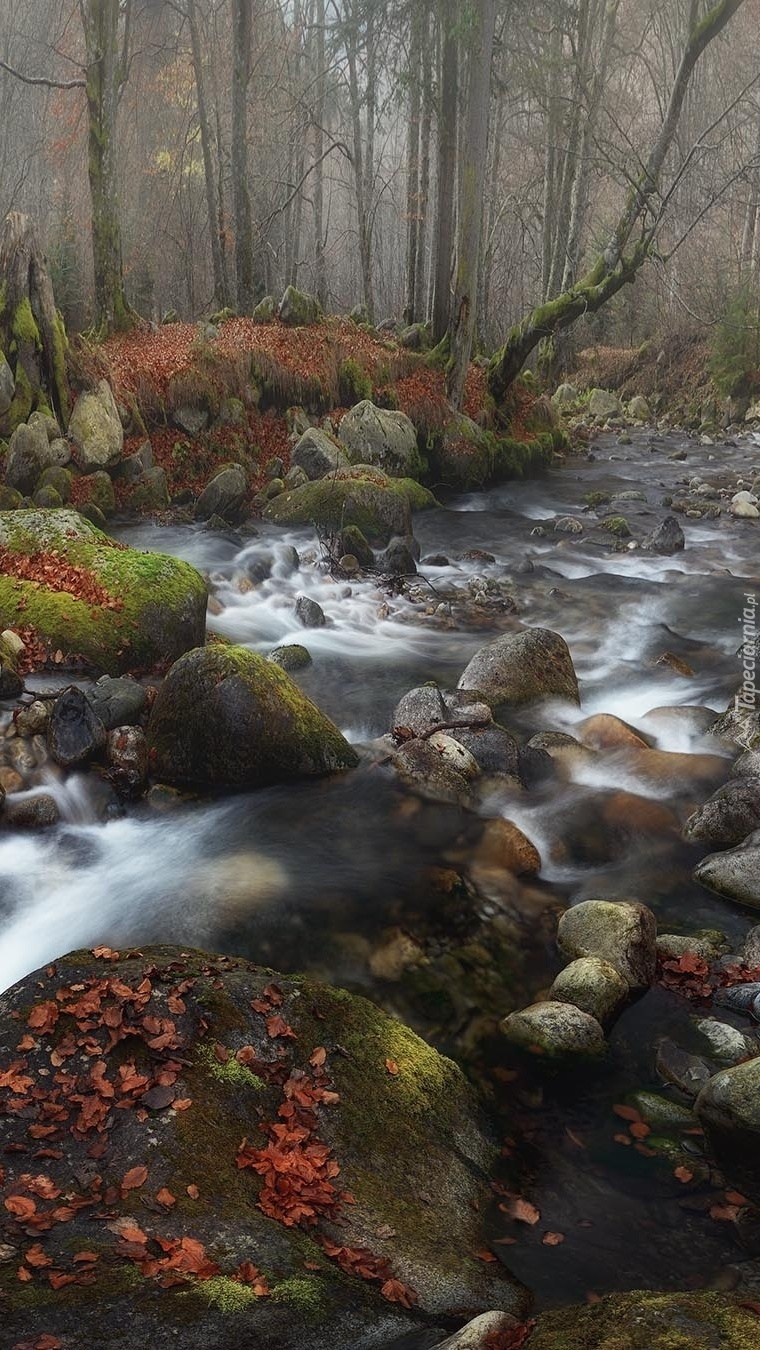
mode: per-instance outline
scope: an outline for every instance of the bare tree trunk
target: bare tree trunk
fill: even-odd
[[[561,60],[562,33],[559,22],[555,21],[551,34],[548,75],[549,83],[547,102],[544,155],[544,178],[542,224],[542,298],[548,299],[556,228],[556,213],[558,146],[561,116],[558,83]]]
[[[364,305],[370,322],[374,320],[374,294],[373,289],[370,204],[367,193],[374,177],[373,147],[374,127],[374,88],[370,99],[370,77],[368,73],[367,96],[367,139],[365,152],[361,112],[361,100],[358,81],[359,0],[353,0],[350,11],[347,47],[349,82],[353,135],[353,163]],[[368,46],[368,72],[371,66],[370,50]]]
[[[502,403],[509,388],[532,352],[542,340],[570,326],[582,314],[595,312],[632,280],[650,255],[659,219],[657,211],[648,219],[648,213],[658,190],[663,166],[675,138],[690,79],[698,60],[708,45],[725,28],[744,0],[719,0],[703,20],[693,26],[682,56],[659,133],[651,149],[637,183],[630,190],[626,204],[607,246],[586,275],[567,292],[534,310],[510,333],[502,350],[494,357],[489,370],[489,390],[496,403]],[[639,238],[631,245],[632,236],[639,220],[642,224]]]
[[[86,53],[86,93],[88,109],[88,168],[92,205],[92,226],[95,291],[95,327],[103,332],[132,326],[135,316],[126,299],[123,277],[121,235],[118,205],[116,154],[116,126],[119,95],[126,73],[119,45],[120,0],[83,0],[81,7]]]
[[[414,323],[416,315],[417,279],[420,193],[420,127],[422,93],[420,74],[423,14],[421,8],[415,7],[410,18],[410,40],[408,74],[409,84],[409,118],[407,144],[407,186],[406,201],[407,235],[406,298],[404,316],[408,324]]]
[[[456,33],[456,0],[440,0],[441,59],[440,101],[438,123],[437,198],[433,321],[433,335],[435,342],[440,342],[448,330],[451,305],[451,277],[454,236],[458,102],[458,45]]]
[[[233,0],[232,105],[232,169],[235,227],[235,254],[237,289],[237,307],[240,314],[250,314],[255,300],[252,216],[248,172],[247,125],[247,97],[251,71],[252,0]]]
[[[37,407],[47,404],[60,419],[64,428],[68,423],[71,400],[66,368],[66,336],[63,322],[56,309],[51,280],[36,228],[26,216],[13,212],[6,218],[0,238],[0,283],[2,287],[3,303],[0,315],[0,350],[6,353],[14,375],[16,394],[12,404],[0,421],[0,432],[6,436]]]
[[[223,249],[219,231],[220,217],[213,157],[212,138],[207,106],[203,57],[196,4],[196,0],[187,0],[187,12],[189,24],[198,113],[198,119],[203,157],[206,198],[214,280],[214,292],[217,305],[223,309],[230,305],[230,299],[223,261]]]
[[[450,329],[450,357],[447,375],[448,398],[456,409],[461,407],[474,336],[486,169],[488,154],[488,134],[492,59],[496,9],[496,0],[478,0],[471,49],[466,133],[462,153],[462,180],[455,294]]]
[[[413,322],[426,318],[426,277],[430,179],[430,157],[433,107],[432,72],[433,67],[430,25],[430,12],[428,0],[423,0],[422,60],[422,113],[417,243],[417,257],[415,265],[416,284]]]
[[[750,177],[750,190],[745,213],[740,263],[742,278],[747,279],[751,278],[754,270],[752,259],[756,257],[758,228],[760,224],[760,119],[758,119],[754,158],[755,162]]]
[[[323,310],[327,308],[328,296],[324,222],[324,174],[326,90],[325,33],[325,0],[316,0],[316,100],[314,114],[314,188],[313,193],[316,293]]]

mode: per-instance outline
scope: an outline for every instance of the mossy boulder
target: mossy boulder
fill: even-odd
[[[461,1070],[368,1002],[327,985],[178,947],[156,947],[128,957],[75,952],[20,982],[0,1001],[0,1072],[8,1073],[0,1239],[14,1254],[0,1266],[4,1329],[9,1341],[44,1335],[102,1350],[117,1341],[127,1350],[171,1343],[178,1350],[216,1350],[222,1346],[274,1350],[379,1350],[416,1330],[496,1307],[523,1316],[526,1294],[499,1263],[485,1264],[475,1254],[485,1246],[482,1217],[488,1201],[487,1175],[497,1153]],[[44,1121],[46,1153],[30,1170],[28,1150]],[[51,1288],[50,1271],[74,1277],[64,1288]],[[19,1035],[32,1028],[31,1049],[18,1052]],[[38,1242],[47,1264],[24,1258]],[[28,1215],[43,1219],[30,1229]]]
[[[295,446],[291,456],[291,465],[302,470],[309,481],[316,481],[348,465],[348,460],[344,452],[326,432],[320,428],[310,427],[302,435]]]
[[[101,380],[96,391],[81,394],[76,404],[69,423],[68,434],[74,445],[76,461],[81,470],[87,473],[114,467],[121,459],[124,443],[124,434],[118,410],[111,387],[106,380]]]
[[[756,1350],[759,1340],[757,1316],[748,1308],[721,1294],[690,1291],[686,1294],[637,1292],[607,1296],[591,1305],[558,1309],[542,1314],[530,1339],[530,1350]]]
[[[322,306],[316,296],[290,285],[285,291],[281,300],[278,311],[281,322],[289,326],[307,326],[317,323],[323,316]]]
[[[0,417],[5,415],[9,410],[12,404],[15,392],[15,381],[13,373],[4,353],[0,350]]]
[[[695,1107],[699,1122],[704,1129],[728,1178],[756,1202],[760,1201],[760,1059],[756,1058],[724,1070],[711,1077],[701,1091]]]
[[[340,440],[351,462],[371,465],[390,475],[416,479],[425,471],[426,465],[418,449],[416,432],[413,424],[403,412],[381,409],[366,398],[350,410],[341,421],[339,431]]]
[[[62,652],[64,658],[82,658],[101,673],[117,674],[136,669],[150,669],[159,661],[174,659],[204,639],[207,585],[193,567],[183,561],[153,553],[144,553],[122,547],[71,509],[54,510],[22,510],[0,513],[0,546],[24,560],[50,554],[75,570],[76,593],[5,573],[0,576],[0,629],[18,626],[32,627],[53,653]]]
[[[160,466],[156,465],[147,469],[133,481],[127,496],[127,505],[134,511],[147,513],[164,511],[170,506],[170,499],[166,471]]]
[[[83,481],[83,492],[80,500],[82,506],[95,506],[102,514],[105,520],[114,515],[116,508],[116,500],[113,484],[109,474],[101,469],[87,476]]]
[[[23,423],[16,428],[10,440],[4,471],[6,483],[25,495],[29,495],[34,491],[42,472],[56,461],[44,422],[40,419],[33,423]]]
[[[58,493],[64,505],[70,500],[73,480],[71,470],[57,464],[45,469],[40,478],[37,485],[38,490],[43,487],[53,487]]]
[[[316,528],[338,533],[349,525],[357,526],[370,544],[385,546],[394,535],[408,536],[412,532],[411,511],[427,509],[437,504],[431,493],[411,479],[394,479],[368,466],[357,466],[353,471],[339,470],[328,478],[284,492],[264,507],[264,517],[271,522],[284,525],[300,525],[313,524]]]
[[[265,323],[273,321],[277,314],[277,303],[273,296],[265,296],[254,308],[251,315],[253,323]]]
[[[172,667],[156,699],[147,728],[154,774],[162,781],[223,789],[242,789],[302,778],[354,767],[359,759],[331,721],[303,694],[280,666],[247,649],[216,644],[187,653]]]

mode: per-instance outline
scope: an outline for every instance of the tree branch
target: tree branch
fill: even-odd
[[[0,59],[0,67],[15,78],[28,85],[58,90],[84,89],[87,85],[83,78],[66,81],[57,81],[43,77],[33,77],[25,75],[12,67]]]

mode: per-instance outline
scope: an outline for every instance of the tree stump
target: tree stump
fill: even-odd
[[[6,218],[0,236],[0,354],[9,368],[0,359],[0,434],[7,436],[35,410],[52,411],[66,429],[72,402],[66,366],[67,339],[63,320],[56,308],[52,284],[36,226],[29,218],[13,211]]]

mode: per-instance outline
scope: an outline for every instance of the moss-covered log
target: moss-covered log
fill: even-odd
[[[28,217],[13,211],[6,217],[0,238],[0,347],[9,365],[15,386],[12,400],[0,419],[0,434],[8,435],[36,409],[53,411],[65,426],[68,420],[71,400],[66,368],[66,336],[63,321],[55,306],[52,284],[36,227]]]

